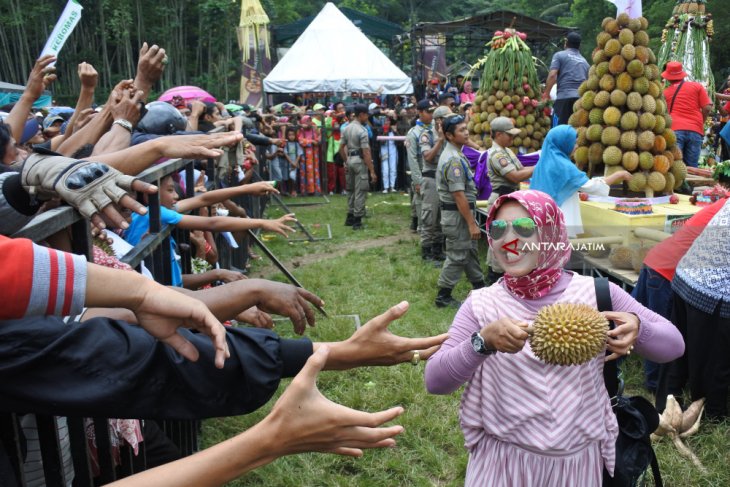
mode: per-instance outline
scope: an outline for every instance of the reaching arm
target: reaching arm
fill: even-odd
[[[272,220],[245,218],[239,218],[219,216],[211,217],[203,217],[188,215],[184,215],[180,221],[176,226],[186,230],[203,230],[219,232],[224,231],[232,231],[250,230],[258,228],[267,231],[275,232],[287,237],[287,232],[296,232],[285,223],[295,221],[294,214],[288,214],[276,220]]]
[[[509,181],[516,184],[526,180],[530,178],[534,171],[534,166],[526,167],[522,169],[512,171],[503,176]]]
[[[81,82],[81,91],[73,114],[70,119],[64,135],[68,138],[72,135],[75,129],[75,125],[81,112],[86,109],[91,107],[94,99],[94,93],[98,78],[98,74],[92,65],[83,61],[78,66],[78,75]]]
[[[54,69],[47,66],[57,59],[49,54],[36,60],[35,64],[28,78],[25,89],[19,100],[15,105],[6,119],[5,123],[10,126],[13,138],[18,142],[21,140],[27,118],[30,111],[33,105],[47,88],[56,80],[56,75],[53,73]]]
[[[202,159],[219,157],[222,153],[217,147],[232,145],[242,140],[241,134],[231,133],[223,133],[221,134],[201,134],[193,135],[160,137],[146,142],[117,152],[99,155],[94,157],[95,161],[102,162],[117,169],[125,174],[136,175],[146,169],[161,157],[176,158],[198,158]]]
[[[251,195],[260,196],[272,193],[280,193],[272,186],[266,182],[258,182],[249,184],[210,191],[194,197],[188,198],[178,201],[177,208],[177,212],[185,213],[191,210],[212,205],[242,195]]]
[[[401,426],[381,426],[401,415],[404,409],[397,407],[375,413],[368,413],[350,409],[330,401],[319,392],[316,386],[317,375],[323,368],[328,359],[328,350],[324,348],[310,358],[266,418],[248,430],[235,437],[194,455],[121,480],[111,485],[117,487],[209,487],[220,486],[254,469],[269,463],[282,456],[299,453],[314,451],[351,456],[362,456],[362,449],[391,447],[395,445],[393,437],[404,431]]]
[[[165,53],[165,50],[156,45],[149,46],[145,41],[139,51],[139,59],[137,67],[137,72],[134,81],[135,88],[143,92],[143,100],[146,100],[147,96],[152,90],[155,84],[160,79],[165,66],[167,57]]]

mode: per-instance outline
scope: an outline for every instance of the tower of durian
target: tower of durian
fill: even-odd
[[[643,192],[649,197],[661,193],[671,194],[686,179],[686,169],[681,152],[676,146],[676,137],[671,128],[671,118],[663,94],[661,72],[655,55],[649,47],[648,22],[644,17],[632,19],[624,12],[616,18],[605,18],[602,23],[602,30],[597,36],[597,46],[593,53],[589,77],[579,88],[579,100],[575,103],[569,123],[578,130],[578,140],[574,160],[581,169],[587,166],[590,175],[598,165],[604,165],[606,175],[623,168],[633,174],[627,185],[632,192]]]
[[[706,0],[678,0],[671,15],[662,32],[662,42],[658,54],[658,65],[662,66],[669,61],[678,61],[682,62],[689,80],[699,82],[705,86],[708,93],[712,99],[715,93],[714,78],[710,63],[710,42],[714,34],[712,14],[706,11]]]
[[[474,64],[473,70],[482,70],[480,86],[471,111],[471,116],[468,126],[471,140],[480,146],[489,149],[492,145],[490,124],[496,117],[503,116],[512,118],[516,128],[520,129],[520,134],[515,137],[511,148],[514,153],[529,153],[540,149],[547,132],[551,125],[551,120],[540,101],[541,90],[531,50],[524,41],[526,35],[511,28],[497,32],[487,45],[490,49],[488,53]]]

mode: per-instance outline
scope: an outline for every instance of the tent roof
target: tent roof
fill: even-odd
[[[349,92],[395,94],[405,94],[414,92],[411,79],[397,67],[332,3],[327,3],[289,50],[264,80],[264,90],[269,93],[334,92]]]
[[[404,30],[398,24],[383,20],[373,16],[368,15],[348,7],[343,7],[339,9],[347,18],[367,36],[384,40],[390,42],[395,35],[403,34]],[[272,30],[276,44],[284,44],[294,40],[302,34],[316,16],[310,16],[291,23],[273,26]]]
[[[507,27],[514,21],[514,27],[518,30],[527,34],[530,40],[540,42],[550,42],[563,37],[575,28],[565,27],[508,10],[496,9],[487,11],[471,17],[445,22],[439,22],[417,23],[411,31],[417,36],[441,34],[456,34],[468,32],[474,29],[486,31],[491,39],[491,33],[498,30],[502,30]]]
[[[25,86],[21,85],[13,84],[5,82],[0,82],[0,91],[5,92],[24,92],[25,88]]]

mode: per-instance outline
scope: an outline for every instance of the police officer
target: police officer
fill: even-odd
[[[445,258],[443,251],[443,234],[441,230],[438,189],[436,183],[436,171],[440,156],[446,144],[441,125],[443,118],[453,113],[447,106],[440,106],[433,111],[433,126],[421,134],[419,142],[419,149],[423,157],[423,179],[421,187],[422,197],[421,224],[421,241],[423,257],[426,260],[432,260],[438,263],[443,262]]]
[[[424,132],[431,129],[431,125],[433,118],[433,112],[437,106],[433,100],[426,99],[420,101],[417,105],[419,117],[415,124],[408,132],[406,136],[405,144],[407,151],[409,168],[411,175],[411,210],[412,219],[411,230],[420,231],[421,227],[422,197],[421,191],[423,178],[422,174],[423,168],[423,155],[419,147],[420,139]],[[424,260],[430,253],[422,249]]]
[[[492,193],[489,198],[490,205],[500,196],[519,190],[520,183],[530,178],[534,172],[534,167],[525,168],[509,147],[513,144],[513,138],[521,132],[515,127],[511,119],[504,117],[496,117],[491,124],[491,134],[493,142],[489,153],[488,168],[489,176],[492,186]],[[500,278],[503,271],[492,257],[490,248],[487,259],[489,264],[488,280],[491,284]]]
[[[368,107],[364,105],[355,105],[354,109],[355,119],[341,132],[340,149],[340,155],[346,163],[346,185],[348,193],[348,211],[345,225],[351,225],[354,231],[362,229],[362,219],[365,214],[365,205],[371,182],[376,184],[377,178],[372,161],[368,132],[365,127],[369,116]]]
[[[446,259],[438,279],[438,294],[435,301],[437,307],[458,306],[462,304],[450,295],[464,272],[475,290],[484,287],[484,277],[478,260],[477,245],[481,234],[474,215],[476,203],[477,190],[472,171],[466,158],[460,150],[467,143],[469,134],[464,117],[455,114],[443,119],[442,128],[447,143],[439,159],[436,177],[441,210],[441,223],[445,238]]]

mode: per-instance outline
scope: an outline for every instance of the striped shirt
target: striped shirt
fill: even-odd
[[[585,365],[569,367],[551,366],[538,361],[530,350],[529,343],[517,354],[499,353],[487,356],[474,352],[470,342],[472,333],[501,317],[509,317],[531,323],[540,307],[557,302],[584,303],[596,307],[594,279],[565,272],[546,297],[533,300],[516,300],[500,283],[472,293],[459,311],[449,331],[449,338],[426,365],[426,385],[430,393],[449,394],[466,382],[460,410],[460,418],[470,456],[465,485],[511,486],[516,485],[600,485],[603,465],[613,472],[617,429],[615,417],[611,410],[602,375],[602,354]],[[680,333],[669,321],[642,306],[617,286],[610,285],[613,310],[637,313],[641,323],[635,346],[638,353],[661,364],[683,355],[684,347]]]

